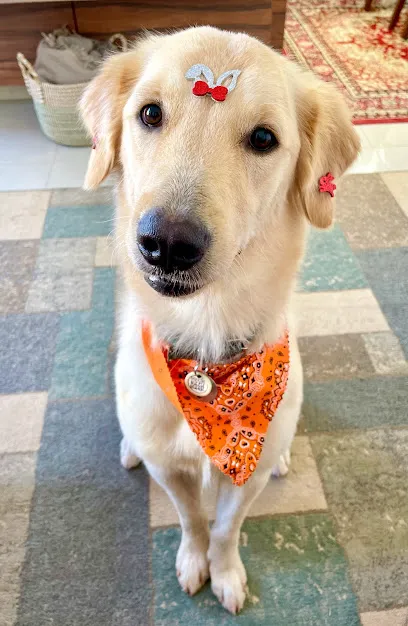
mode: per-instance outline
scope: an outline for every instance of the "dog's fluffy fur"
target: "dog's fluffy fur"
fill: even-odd
[[[179,514],[183,534],[175,565],[181,586],[188,593],[194,594],[211,574],[212,588],[222,604],[233,614],[242,608],[246,591],[246,574],[238,550],[239,529],[251,503],[264,487],[272,472],[286,472],[302,399],[302,370],[291,317],[291,301],[297,269],[303,253],[307,222],[324,229],[332,224],[334,201],[328,193],[318,193],[318,178],[330,171],[337,179],[357,156],[359,142],[342,99],[332,87],[299,70],[296,66],[252,37],[200,26],[170,35],[145,37],[129,52],[110,57],[86,91],[81,104],[84,120],[91,134],[97,138],[97,149],[92,151],[84,187],[96,188],[113,168],[118,171],[116,235],[119,260],[125,285],[120,304],[119,350],[116,368],[117,410],[123,434],[121,458],[124,467],[134,467],[141,458],[155,480],[168,492]],[[291,330],[291,363],[287,391],[271,425],[258,468],[244,487],[234,487],[228,478],[215,471],[219,484],[217,514],[211,533],[200,501],[202,480],[209,464],[183,417],[171,405],[154,380],[141,345],[140,326],[143,317],[152,321],[158,340],[175,342],[185,352],[200,351],[206,362],[217,362],[230,338],[247,338],[258,329],[252,348],[277,341],[287,323]],[[191,215],[202,220],[212,235],[211,248],[189,278],[201,287],[194,295],[182,298],[163,298],[144,281],[144,266],[137,249],[135,233],[141,214],[155,206],[177,215]],[[209,66],[216,76],[229,69],[241,69],[236,89],[221,103],[191,95],[192,83],[184,78],[187,69],[198,62]],[[266,155],[249,150],[246,138],[257,125],[271,127],[279,139],[279,147]],[[162,128],[149,130],[140,123],[139,110],[150,102],[159,102],[165,114]]]

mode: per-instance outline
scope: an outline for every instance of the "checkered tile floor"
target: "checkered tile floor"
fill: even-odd
[[[0,193],[0,623],[5,626],[173,626],[187,624],[218,626],[231,624],[281,626],[408,626],[408,192],[407,174],[349,175],[338,194],[337,225],[329,232],[312,232],[297,295],[300,342],[306,381],[303,414],[293,449],[293,465],[287,478],[270,481],[262,498],[255,503],[241,534],[241,553],[248,567],[250,594],[244,610],[236,619],[222,610],[207,587],[192,599],[179,590],[173,566],[179,537],[176,515],[166,495],[148,477],[142,466],[129,474],[119,467],[118,452],[120,437],[115,417],[112,382],[115,268],[113,251],[108,238],[113,223],[109,188],[89,195],[77,189]],[[214,510],[213,494],[206,494],[210,513]]]

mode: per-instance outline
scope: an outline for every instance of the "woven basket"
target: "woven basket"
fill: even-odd
[[[70,146],[91,146],[91,140],[82,124],[78,109],[78,104],[84,90],[88,84],[87,82],[75,84],[59,85],[46,82],[41,79],[29,61],[19,52],[16,57],[27,89],[32,98],[37,117],[42,130],[47,137],[59,144]],[[115,43],[118,39],[121,43],[121,51],[127,51],[127,42],[125,37],[119,33],[110,38],[111,43]]]

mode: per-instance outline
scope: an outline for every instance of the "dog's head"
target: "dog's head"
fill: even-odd
[[[132,51],[114,56],[107,60],[86,91],[81,104],[84,121],[95,141],[85,181],[86,188],[95,188],[115,168],[121,171],[123,201],[118,225],[134,268],[142,273],[150,287],[161,294],[173,296],[188,295],[225,277],[239,256],[254,241],[279,228],[283,211],[291,221],[304,215],[316,227],[329,227],[333,218],[333,200],[328,192],[319,192],[319,179],[329,171],[338,178],[357,156],[359,142],[342,99],[332,87],[301,71],[288,60],[253,38],[208,27],[200,27],[165,36],[150,36],[140,41]],[[196,79],[207,83],[211,92],[211,76],[196,71],[199,63],[212,71],[214,82],[226,71],[240,70],[220,81],[224,89],[205,95],[205,84],[194,88]]]

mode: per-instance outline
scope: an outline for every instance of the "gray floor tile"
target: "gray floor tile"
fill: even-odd
[[[408,219],[383,181],[379,174],[360,174],[346,177],[342,182],[341,189],[337,197],[336,210],[337,220],[341,226],[351,247],[355,249],[378,248],[408,245]]]
[[[89,309],[91,304],[93,273],[93,263],[95,254],[96,240],[92,238],[72,238],[68,239],[50,239],[42,240],[39,249],[37,261],[28,295],[26,307],[27,312],[64,311]]]
[[[391,328],[399,339],[407,360],[408,358],[408,246],[394,249],[359,252],[358,259],[366,275],[374,293],[386,317]]]
[[[26,556],[22,577],[22,590],[16,626],[43,626],[48,623],[63,626],[113,626],[115,615],[132,615],[134,625],[147,626],[149,619],[150,594],[149,575],[148,481],[146,472],[141,468],[129,473],[122,469],[119,463],[120,435],[112,401],[56,402],[50,405],[45,418],[42,443],[38,456],[35,491],[33,496]]]
[[[38,241],[0,241],[0,314],[23,312],[25,305],[35,263],[36,259],[38,245]]]
[[[368,355],[361,335],[355,334],[334,335],[315,337],[299,337],[299,346],[304,370],[305,378],[312,381],[319,381],[336,378],[351,378],[356,376],[363,377],[373,375],[375,371]]]
[[[408,445],[408,430],[379,430],[360,433],[350,433],[346,435],[313,435],[312,444],[323,481],[328,503],[336,522],[338,540],[345,549],[349,560],[351,578],[359,599],[359,606],[362,611],[370,611],[408,604],[408,589],[406,577],[408,569],[408,496],[407,492],[408,472],[408,458],[406,452]]]
[[[16,314],[0,317],[0,393],[7,394],[31,391],[45,391],[49,388],[55,352],[57,334],[59,326],[59,315],[50,313],[46,314]]]

